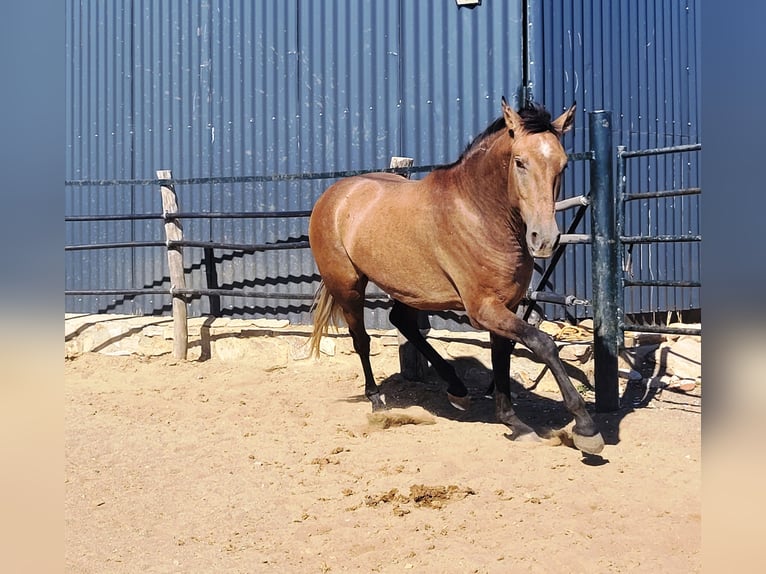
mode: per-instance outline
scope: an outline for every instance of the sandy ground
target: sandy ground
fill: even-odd
[[[455,572],[589,572],[691,573],[701,571],[700,387],[688,393],[664,391],[634,408],[640,389],[626,388],[621,412],[595,415],[607,443],[601,457],[586,458],[571,447],[518,443],[507,440],[507,428],[494,422],[492,401],[478,398],[465,414],[449,406],[437,378],[419,384],[400,378],[396,346],[378,345],[372,364],[395,416],[371,419],[356,355],[343,353],[315,360],[270,361],[269,349],[282,353],[276,343],[235,361],[216,358],[178,362],[168,357],[110,356],[88,352],[65,360],[65,565],[71,573],[140,572]],[[518,413],[540,431],[572,425],[557,393],[518,386]],[[452,360],[477,398],[489,379],[487,349],[477,345],[474,355]]]

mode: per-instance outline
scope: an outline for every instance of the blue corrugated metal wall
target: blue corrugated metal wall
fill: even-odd
[[[568,0],[555,3],[529,0],[526,6],[529,22],[528,55],[526,77],[532,96],[557,111],[577,100],[580,111],[573,141],[575,150],[588,149],[587,112],[601,109],[613,111],[613,143],[634,150],[701,142],[699,103],[700,79],[699,0],[663,0],[612,2],[608,0]],[[700,233],[700,200],[695,196],[630,202],[625,235],[671,235]],[[634,246],[632,271],[636,279],[700,280],[700,244],[656,244]],[[628,165],[629,191],[633,193],[700,186],[698,154],[687,154],[632,160]],[[626,312],[639,312],[700,308],[699,289],[631,288],[626,293]],[[566,258],[561,261],[551,280],[558,292],[590,294],[590,263],[588,246],[570,246]],[[568,196],[587,190],[588,169],[583,164],[568,170],[563,193]],[[564,226],[571,220],[572,212],[560,216]],[[546,307],[548,314],[556,314],[556,308]]]
[[[109,0],[67,2],[68,179],[153,178],[157,169],[172,169],[175,178],[386,168],[392,155],[411,155],[419,165],[455,160],[465,144],[499,114],[500,94],[514,99],[522,83],[521,2],[488,2],[479,10],[458,9],[453,1],[425,3],[394,0],[207,2]],[[264,184],[224,184],[177,187],[182,211],[308,210],[330,180]],[[68,252],[66,286],[70,289],[169,286],[164,253],[159,247],[133,250]],[[311,253],[291,251],[230,258],[219,265],[220,283],[268,290],[313,293]],[[158,189],[139,186],[67,188],[67,214],[161,212]],[[306,220],[214,221],[185,220],[185,238],[257,244],[306,233]],[[116,241],[164,239],[159,221],[143,223],[67,224],[67,244]],[[67,311],[151,313],[169,309],[169,298],[141,296],[132,301],[114,297],[67,297]],[[305,308],[294,302],[223,298],[222,306],[237,314],[280,312],[295,321],[306,320]],[[185,249],[184,256],[191,287],[203,287],[204,273],[200,269],[201,249]],[[205,299],[192,303],[192,315],[208,312]],[[373,311],[372,324],[385,325],[385,316]]]
[[[172,169],[174,177],[231,176],[387,167],[391,155],[412,156],[418,165],[453,161],[468,141],[499,114],[499,98],[503,93],[517,104],[523,86],[555,113],[578,99],[577,129],[565,140],[570,151],[587,150],[587,111],[602,108],[614,110],[615,141],[631,148],[698,141],[698,2],[548,2],[486,0],[475,10],[458,9],[454,1],[408,2],[401,0],[277,0],[186,3],[179,0],[67,0],[67,179],[151,179],[157,169]],[[169,286],[164,249],[142,248],[134,250],[66,252],[67,289]],[[177,189],[183,211],[234,211],[308,209],[330,181],[185,186]],[[219,266],[219,282],[247,288],[312,293],[314,266],[309,252],[290,251],[227,258]],[[66,188],[67,215],[161,212],[158,189],[126,186]],[[306,220],[213,221],[186,220],[183,227],[187,238],[259,244],[306,233]],[[160,222],[67,223],[67,244],[163,239]],[[696,198],[677,198],[671,208],[657,201],[632,208],[643,231],[671,221],[677,231],[698,231]],[[692,185],[697,173],[695,157],[642,164],[629,173],[638,187]],[[169,297],[67,297],[67,311],[149,313],[169,310]],[[587,247],[573,246],[554,277],[555,291],[587,296],[591,285]],[[222,306],[237,314],[285,313],[292,321],[307,321],[306,310],[294,302],[223,298]],[[672,252],[644,246],[633,257],[643,265],[651,261],[679,278],[686,261],[699,262],[698,247],[682,247]],[[627,300],[634,309],[695,306],[697,298],[681,300],[673,291],[673,297],[641,294]],[[185,249],[189,286],[204,287],[201,249]],[[567,171],[566,196],[586,191],[587,167],[580,163]],[[193,302],[191,314],[207,313],[207,300]],[[386,325],[383,316],[374,312],[373,325]]]

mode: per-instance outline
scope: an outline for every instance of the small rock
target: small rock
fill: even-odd
[[[667,389],[688,392],[694,390],[699,383],[699,379],[683,379],[673,375],[666,374],[662,376],[655,376],[648,379],[648,385],[653,388]]]
[[[668,387],[671,390],[675,390],[683,392],[689,392],[695,390],[698,384],[697,380],[693,379],[678,379],[676,382]]]
[[[255,320],[251,323],[257,327],[269,329],[275,328],[277,329],[284,328],[290,325],[289,320],[285,319],[270,319],[260,318]]]
[[[233,337],[225,337],[216,340],[212,345],[215,356],[222,361],[232,361],[242,359],[246,354],[246,349],[241,339]]]
[[[657,333],[635,332],[626,332],[624,336],[624,348],[630,348],[648,345],[656,345],[661,343],[668,339],[666,335]]]
[[[335,341],[327,337],[323,337],[320,341],[320,352],[325,355],[330,356],[334,356],[336,352],[336,348]]]
[[[699,338],[687,336],[683,336],[675,341],[667,341],[661,345],[654,353],[655,362],[659,367],[659,372],[675,375],[679,378],[691,379],[695,379],[701,376],[701,346]]]
[[[565,345],[560,349],[559,354],[560,358],[565,361],[577,361],[584,363],[588,361],[592,354],[592,348],[590,344],[573,344],[569,345]]]
[[[165,327],[158,325],[148,325],[142,329],[142,335],[149,337],[164,337],[165,331]]]
[[[311,348],[309,344],[308,340],[300,342],[293,342],[290,346],[290,356],[292,360],[298,361],[308,359],[311,355]]]

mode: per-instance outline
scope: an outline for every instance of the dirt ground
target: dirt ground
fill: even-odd
[[[690,392],[663,391],[641,400],[643,389],[625,386],[622,411],[594,415],[608,444],[600,457],[587,457],[566,445],[514,443],[507,438],[507,428],[494,422],[493,402],[481,396],[490,376],[487,345],[462,343],[466,356],[451,358],[476,400],[466,413],[450,407],[437,378],[415,383],[400,378],[396,344],[384,344],[375,336],[373,366],[392,411],[388,417],[371,417],[356,356],[346,351],[316,359],[274,361],[271,354],[285,355],[277,337],[265,338],[257,353],[230,361],[213,357],[179,362],[168,357],[118,356],[82,352],[65,360],[65,570],[72,573],[347,572],[589,572],[691,573],[701,571],[701,485],[700,458],[701,386]],[[520,375],[516,399],[519,414],[540,432],[572,425],[557,392],[533,387]]]

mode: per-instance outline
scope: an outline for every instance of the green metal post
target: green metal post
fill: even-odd
[[[617,149],[617,168],[616,175],[617,179],[616,204],[616,220],[615,224],[616,234],[616,246],[618,271],[617,298],[617,330],[616,335],[619,350],[624,346],[625,281],[627,271],[626,264],[625,249],[621,239],[625,234],[625,198],[627,187],[626,158],[622,155],[626,150],[625,146],[619,145]]]
[[[596,407],[597,412],[611,412],[619,409],[618,358],[619,344],[617,340],[618,324],[618,292],[617,235],[615,223],[616,200],[613,183],[612,124],[611,112],[605,111],[589,112],[590,145],[593,155],[590,168],[591,200],[592,270],[594,330],[594,356]]]

